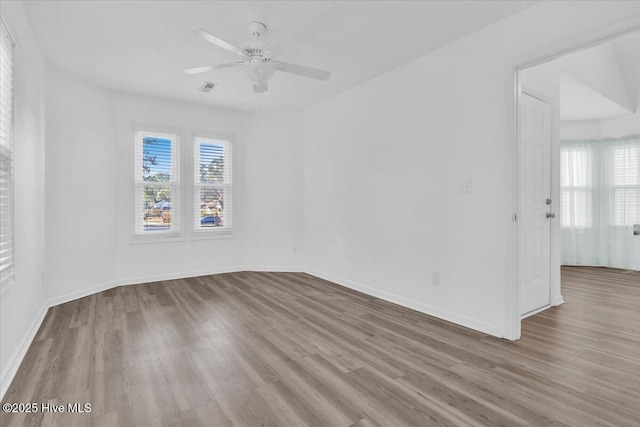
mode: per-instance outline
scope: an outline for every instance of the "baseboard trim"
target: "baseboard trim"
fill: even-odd
[[[111,289],[116,287],[170,280],[183,279],[194,277],[236,272],[249,271],[280,272],[303,272],[304,270],[299,267],[259,266],[230,267],[169,274],[134,277],[101,284],[85,289],[68,293],[57,297],[51,298],[45,301],[48,307],[59,305],[103,291]]]
[[[232,267],[226,268],[206,270],[160,275],[146,276],[137,277],[114,281],[101,284],[88,288],[72,292],[56,297],[48,299],[46,302],[50,308],[51,307],[62,304],[100,292],[111,289],[116,287],[170,280],[182,279],[194,277],[242,271],[245,269],[238,267]]]
[[[521,315],[521,320],[523,320],[529,317],[542,312],[552,307],[552,305],[551,304],[547,304],[542,307],[533,310]]]
[[[253,272],[287,272],[298,273],[306,271],[299,267],[281,267],[259,266],[247,266],[242,270],[248,272],[252,271]]]
[[[557,306],[563,304],[565,302],[562,295],[557,295],[553,297],[552,296],[551,305],[552,306]]]
[[[503,328],[482,322],[448,311],[417,301],[374,288],[346,279],[328,274],[315,270],[305,270],[306,273],[319,278],[330,281],[337,284],[395,304],[418,311],[425,314],[466,327],[490,335],[500,338],[504,338],[504,332]]]
[[[78,291],[71,292],[60,296],[51,298],[45,301],[48,308],[52,307],[72,301],[81,298],[103,291],[119,286],[113,282],[110,282],[97,285]]]
[[[0,401],[3,399],[28,350],[40,327],[44,319],[49,307],[46,301],[44,301],[37,314],[29,328],[11,357],[0,375]]]
[[[163,275],[147,276],[128,278],[117,281],[114,287],[155,282],[169,280],[183,279],[202,276],[245,271],[244,267],[237,266],[235,267],[230,267],[211,269],[177,273],[172,273]]]

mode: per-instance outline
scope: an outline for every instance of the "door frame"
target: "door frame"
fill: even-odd
[[[635,16],[586,33],[576,37],[563,40],[540,51],[511,60],[506,71],[506,75],[510,76],[506,88],[508,110],[507,123],[507,183],[507,206],[511,206],[511,215],[506,215],[507,237],[507,247],[511,249],[506,260],[506,281],[507,285],[505,295],[505,322],[504,339],[515,340],[521,338],[520,290],[518,261],[520,254],[520,243],[518,237],[519,231],[516,216],[520,210],[519,201],[521,183],[518,181],[520,160],[522,155],[519,148],[518,98],[521,87],[521,83],[519,79],[519,71],[530,67],[548,62],[568,54],[594,47],[621,36],[640,30],[640,16]],[[559,182],[552,183],[552,194],[556,191],[559,195]],[[550,264],[551,275],[556,268],[559,275],[559,265]],[[552,240],[552,252],[555,245],[558,252],[561,247]],[[563,301],[553,301],[553,295],[550,303],[555,306]],[[552,169],[554,161],[560,161],[552,156]]]

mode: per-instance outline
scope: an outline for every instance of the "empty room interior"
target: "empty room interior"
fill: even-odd
[[[640,425],[640,1],[142,1],[1,1],[0,10],[0,426],[634,426]]]

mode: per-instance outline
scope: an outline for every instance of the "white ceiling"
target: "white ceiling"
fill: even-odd
[[[565,74],[561,74],[559,86],[560,104],[560,116],[562,120],[600,120],[628,115],[630,111],[624,108],[619,104],[606,97],[587,85]]]
[[[284,108],[303,108],[317,103],[533,5],[536,1],[477,1],[323,1],[307,2],[274,1],[252,2],[166,1],[25,1],[24,6],[33,30],[48,63],[57,68],[114,90],[245,110]],[[184,75],[183,69],[206,65],[237,61],[237,56],[198,39],[187,28],[199,27],[235,44],[240,44],[250,37],[245,25],[254,19],[263,22],[268,26],[266,40],[277,40],[292,32],[298,31],[273,51],[284,61],[329,70],[333,74],[327,82],[321,82],[279,72],[269,82],[270,92],[254,95],[251,85],[238,69],[223,69],[199,75]],[[219,84],[209,95],[196,90],[207,80]]]
[[[611,42],[616,55],[623,78],[629,93],[629,97],[636,112],[640,109],[640,31],[636,31],[614,40]]]
[[[577,51],[549,62],[523,70],[520,75],[522,80],[523,87],[532,89],[555,98],[559,95],[561,120],[601,120],[630,115],[638,111],[640,100],[640,31],[636,31],[593,47]]]

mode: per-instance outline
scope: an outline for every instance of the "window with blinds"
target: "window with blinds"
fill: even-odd
[[[0,27],[0,151],[0,293],[14,283],[14,268],[15,264],[14,253],[14,222],[13,183],[14,179],[13,162],[13,106],[14,102],[13,89],[13,52],[14,44],[10,34],[2,21]]]
[[[231,232],[232,228],[232,154],[230,141],[226,140],[196,137],[194,151],[195,163],[194,167],[195,179],[194,187],[195,203],[194,209],[195,215],[195,230],[200,232],[204,231],[211,232]]]
[[[139,236],[150,235],[175,234],[180,232],[180,182],[179,159],[179,140],[177,135],[142,131],[137,131],[135,138],[135,234]]]
[[[628,143],[615,147],[613,151],[613,200],[612,204],[613,210],[613,221],[614,225],[630,225],[640,223],[640,143],[632,144]]]
[[[592,193],[593,181],[592,177],[593,171],[593,149],[592,145],[570,145],[561,147],[560,161],[561,165],[561,226],[566,227],[588,228],[592,226]]]
[[[640,223],[640,135],[629,135],[621,138],[608,138],[597,140],[562,141],[560,157],[561,176],[561,226],[567,228],[585,228],[614,226],[625,227]]]

